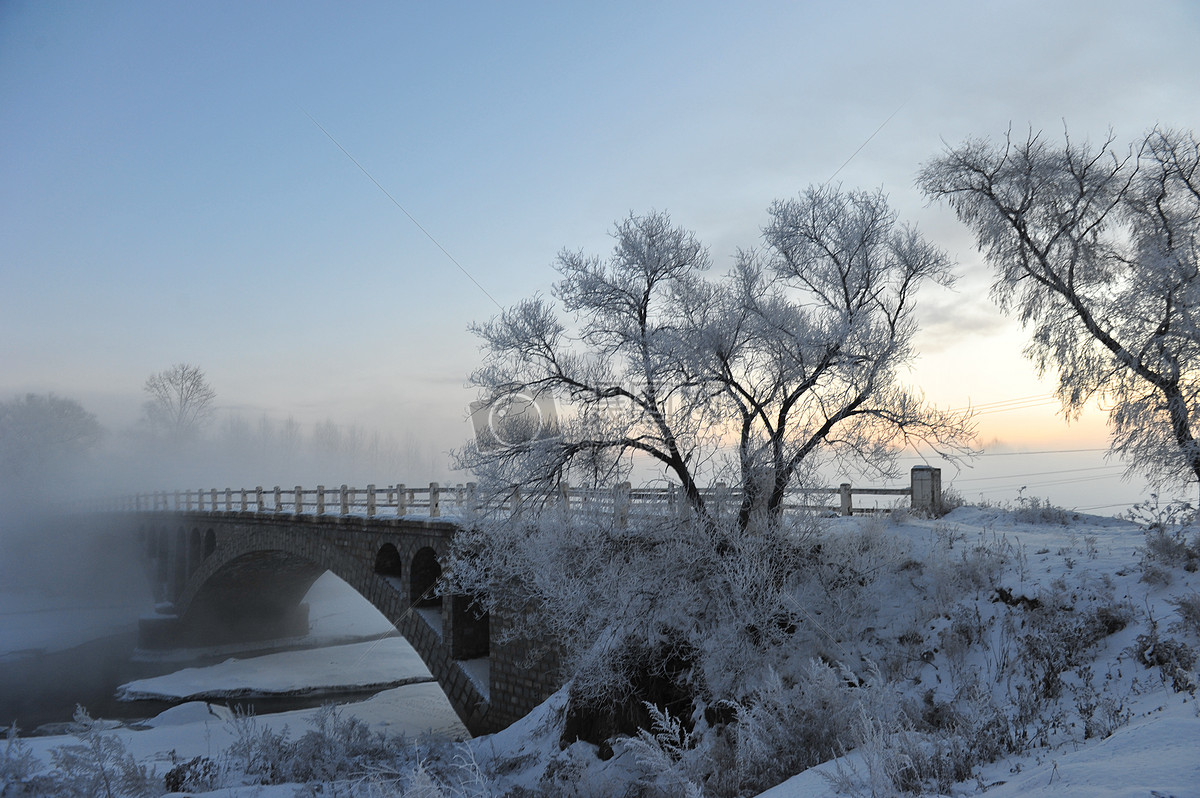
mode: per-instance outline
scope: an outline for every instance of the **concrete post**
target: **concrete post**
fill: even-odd
[[[941,513],[943,508],[941,494],[941,476],[940,469],[928,466],[914,466],[910,471],[911,485],[911,505],[913,510],[935,516]]]
[[[259,513],[263,512],[263,490],[262,486],[257,486],[255,490],[255,512]]]
[[[622,529],[627,527],[629,517],[631,494],[631,484],[627,481],[614,486],[613,491],[614,513],[614,521],[617,527]]]
[[[440,517],[441,513],[440,504],[440,490],[438,482],[431,482],[429,488],[429,517]]]
[[[320,516],[325,514],[325,489],[323,485],[318,485],[316,489],[316,515]]]
[[[303,514],[304,509],[303,492],[302,486],[296,485],[294,489],[294,514],[298,516]]]
[[[475,482],[468,482],[466,486],[467,490],[467,513],[472,516],[476,513],[478,508],[477,485]]]
[[[716,482],[715,505],[715,516],[719,522],[723,517],[726,506],[729,500],[729,491],[727,483],[723,481]]]
[[[201,512],[205,511],[205,493],[202,489],[197,491],[197,510]]]
[[[344,516],[349,513],[349,491],[346,484],[342,484],[340,487],[340,514]]]
[[[232,500],[232,489],[227,487],[225,490],[225,508],[227,512],[233,511]]]
[[[408,498],[406,487],[404,483],[399,483],[396,488],[397,516],[403,516],[407,514]]]
[[[841,483],[839,487],[839,491],[842,516],[851,516],[853,512],[851,490],[851,483]]]
[[[367,493],[366,498],[366,514],[369,519],[376,515],[376,486],[373,484],[368,484],[366,489]]]
[[[248,491],[243,488],[240,492],[240,511],[243,513],[247,512],[248,506]]]
[[[210,507],[213,512],[218,511],[218,493],[217,489],[213,488],[210,491],[211,504]]]

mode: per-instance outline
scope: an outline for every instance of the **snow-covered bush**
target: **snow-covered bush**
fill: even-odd
[[[1051,524],[1066,525],[1077,516],[1060,507],[1052,504],[1049,500],[1033,496],[1025,497],[1023,487],[1018,495],[1017,506],[1012,511],[1013,518],[1021,523],[1040,524]]]
[[[1174,606],[1179,619],[1169,626],[1170,631],[1183,634],[1189,634],[1200,639],[1200,594],[1193,590],[1190,593],[1173,597],[1168,603]]]
[[[1169,682],[1175,692],[1186,692],[1195,695],[1198,685],[1196,666],[1198,657],[1195,649],[1183,642],[1170,638],[1159,637],[1156,624],[1151,623],[1151,629],[1146,633],[1138,635],[1133,651],[1138,662],[1148,668],[1158,668],[1165,682]]]
[[[81,705],[75,711],[73,732],[79,743],[51,749],[50,754],[54,770],[51,776],[54,795],[87,798],[98,796],[106,798],[140,798],[160,795],[165,791],[153,770],[138,764],[119,737],[107,733],[103,722],[92,719]]]
[[[214,760],[205,756],[198,756],[186,761],[175,764],[164,776],[164,786],[167,792],[200,791],[209,791],[218,786],[221,775],[221,768]]]
[[[354,717],[344,717],[335,705],[324,705],[312,720],[312,728],[293,742],[287,728],[277,732],[265,725],[260,726],[253,715],[237,711],[229,723],[236,738],[225,753],[236,769],[261,784],[332,782],[360,773],[369,767],[392,761],[403,746],[403,741],[387,739],[383,734],[371,732],[363,722]]]
[[[18,795],[24,792],[42,766],[41,762],[35,757],[25,742],[20,739],[15,722],[6,731],[3,754],[0,758],[0,795]]]

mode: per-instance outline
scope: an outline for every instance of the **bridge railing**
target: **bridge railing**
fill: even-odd
[[[380,517],[463,517],[474,513],[479,505],[474,482],[445,486],[435,482],[415,487],[401,483],[381,487],[371,484],[363,488],[347,486],[226,488],[140,493],[107,504],[104,509],[127,511],[165,511]],[[683,517],[691,510],[680,486],[634,488],[627,481],[607,490],[560,486],[557,496],[523,497],[516,486],[498,509],[502,512],[519,513],[536,499],[538,505],[556,503],[568,512],[611,514],[620,522],[636,516]],[[938,512],[941,508],[940,469],[919,466],[912,469],[908,488],[853,487],[849,482],[833,487],[791,489],[785,498],[784,511],[829,511],[845,515],[890,511],[895,503],[908,496],[910,506],[917,511]],[[700,491],[708,508],[718,517],[737,512],[743,497],[741,489],[719,482]],[[855,497],[889,497],[886,506],[856,507]]]

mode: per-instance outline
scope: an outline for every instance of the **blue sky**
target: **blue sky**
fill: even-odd
[[[1200,128],[1200,7],[1188,2],[822,3],[300,3],[7,2],[0,9],[0,394],[50,391],[78,399],[113,428],[136,420],[145,376],[181,360],[205,367],[224,411],[338,421],[418,436],[443,451],[467,436],[465,378],[479,358],[467,325],[497,308],[309,119],[319,121],[502,305],[550,288],[554,254],[563,247],[606,253],[613,221],[633,211],[666,210],[708,243],[720,271],[738,246],[754,246],[769,203],[833,176],[847,187],[885,187],[896,207],[961,261],[960,291],[925,294],[920,359],[911,379],[942,405],[959,406],[1049,393],[1020,354],[1023,336],[986,301],[987,277],[966,234],[944,208],[928,208],[912,185],[915,171],[947,142],[1029,128],[1099,139],[1109,128],[1129,142],[1153,124]],[[1050,406],[984,416],[984,437],[1037,447],[1102,445],[1103,423],[1097,416],[1067,431]]]

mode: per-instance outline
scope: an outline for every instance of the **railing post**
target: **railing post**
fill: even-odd
[[[438,482],[431,482],[429,489],[429,517],[440,517],[441,513],[440,502],[440,488]]]
[[[191,490],[185,490],[184,493],[185,511],[190,512],[192,509]]]
[[[626,528],[628,523],[631,495],[631,484],[627,481],[614,486],[613,491],[614,513],[614,521],[618,528]]]
[[[929,466],[913,466],[910,472],[911,498],[911,506],[913,510],[931,515],[939,515],[943,509],[941,493],[941,476],[940,469]]]
[[[282,491],[280,486],[276,485],[273,492],[274,506],[273,511],[277,513],[282,512]]]
[[[200,489],[197,492],[197,511],[201,512],[205,511],[205,494],[204,490]]]
[[[851,516],[853,512],[851,492],[851,483],[840,483],[839,490],[842,516]]]
[[[398,483],[396,487],[396,496],[397,516],[401,517],[407,514],[408,494],[404,483]]]
[[[233,510],[232,503],[232,489],[227,487],[225,490],[225,508],[226,512],[230,512]]]
[[[366,490],[367,490],[366,503],[366,514],[368,518],[374,517],[376,514],[376,486],[373,484],[368,484]]]
[[[218,509],[218,492],[216,488],[212,488],[210,491],[211,504],[210,505],[211,511],[216,512]]]
[[[303,502],[303,490],[301,485],[296,485],[294,491],[294,513],[298,516],[303,514],[304,505]]]
[[[318,485],[316,491],[316,515],[320,516],[325,514],[325,489],[323,485]]]
[[[256,486],[255,493],[255,513],[262,513],[264,509],[263,506],[263,490],[262,486]]]
[[[340,514],[344,516],[348,514],[349,510],[349,494],[347,484],[342,484],[340,488]]]
[[[466,498],[467,504],[467,511],[469,515],[474,515],[477,511],[477,484],[474,482],[468,482],[466,485],[467,494]]]
[[[174,493],[174,511],[180,511],[181,507],[180,491],[176,490]]]
[[[723,481],[716,482],[715,503],[715,516],[719,522],[723,517],[725,507],[729,499],[729,491],[727,483]]]
[[[563,479],[558,485],[558,502],[564,517],[568,517],[570,512],[570,493],[569,482]]]
[[[248,509],[248,491],[244,488],[240,490],[240,510],[242,513],[246,513]]]

